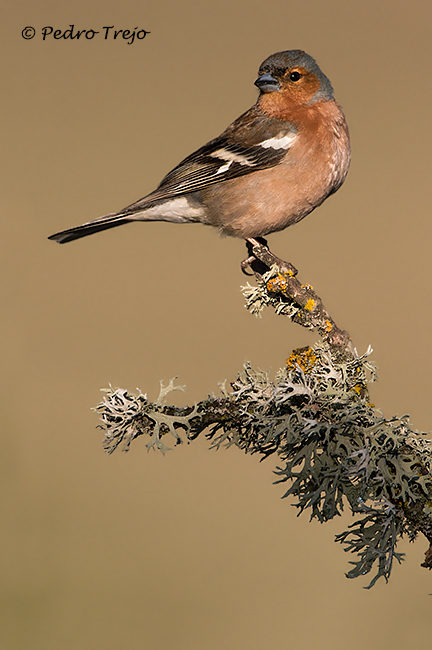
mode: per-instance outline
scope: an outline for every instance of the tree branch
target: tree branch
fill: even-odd
[[[277,257],[264,245],[258,243],[254,246],[250,246],[249,250],[259,263],[251,262],[251,267],[258,282],[266,282],[266,289],[271,297],[283,299],[298,307],[298,311],[292,316],[292,320],[300,325],[309,329],[316,329],[324,340],[334,349],[334,353],[353,358],[353,352],[348,332],[339,328],[325,308],[321,299],[309,284],[301,284],[296,277],[298,272],[292,264]],[[268,274],[272,268],[276,270],[268,280]]]
[[[312,517],[324,522],[340,514],[345,504],[361,518],[335,539],[359,557],[347,577],[356,577],[377,569],[369,587],[381,576],[388,580],[394,559],[401,561],[402,555],[395,550],[398,539],[406,532],[412,540],[421,531],[431,544],[423,566],[432,568],[432,444],[410,427],[407,416],[387,419],[370,403],[368,384],[376,379],[376,369],[368,360],[368,353],[359,357],[347,332],[338,327],[311,286],[302,284],[296,279],[297,271],[292,265],[276,257],[262,244],[248,245],[255,258],[249,261],[258,285],[243,287],[247,309],[258,315],[266,305],[304,327],[318,330],[324,342],[314,346],[294,350],[273,381],[266,372],[254,371],[248,363],[228,391],[221,386],[221,397],[209,397],[193,407],[167,406],[164,400],[170,391],[180,388],[171,381],[166,387],[161,384],[160,396],[152,403],[141,393],[135,395],[122,389],[105,389],[106,397],[95,410],[101,415],[105,449],[110,454],[121,445],[126,452],[134,439],[142,435],[151,437],[146,447],[167,451],[164,441],[168,435],[178,444],[192,441],[204,432],[215,448],[235,445],[247,453],[258,453],[263,459],[275,454],[281,464],[277,469],[278,483],[289,483],[284,497],[292,496],[300,513],[308,509]]]

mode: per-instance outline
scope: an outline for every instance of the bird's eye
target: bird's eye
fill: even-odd
[[[298,71],[294,71],[290,73],[289,77],[291,81],[298,81],[301,77],[302,76]]]

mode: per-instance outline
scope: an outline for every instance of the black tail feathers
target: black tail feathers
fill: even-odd
[[[80,226],[56,233],[48,237],[49,240],[56,241],[61,244],[78,239],[97,232],[115,227],[126,223],[130,223],[132,220],[125,217],[114,216],[112,217],[104,217],[98,220],[84,224]]]

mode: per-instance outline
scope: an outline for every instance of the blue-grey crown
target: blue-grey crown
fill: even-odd
[[[290,50],[276,53],[268,57],[261,65],[259,69],[259,75],[270,73],[276,76],[281,76],[285,70],[293,66],[297,66],[302,67],[316,75],[322,85],[313,98],[314,101],[321,99],[334,99],[334,92],[330,81],[327,77],[321,70],[315,60],[310,56],[301,50]]]

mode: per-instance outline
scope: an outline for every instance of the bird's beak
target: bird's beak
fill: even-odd
[[[258,77],[254,83],[262,92],[267,93],[276,91],[280,90],[280,84],[276,78],[269,73],[265,73]]]

